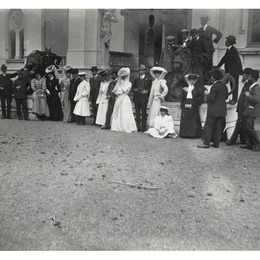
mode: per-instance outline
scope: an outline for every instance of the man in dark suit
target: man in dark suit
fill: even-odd
[[[146,69],[145,65],[141,64],[139,67],[139,77],[134,80],[132,88],[134,95],[133,100],[135,107],[136,119],[136,123],[138,131],[142,131],[143,133],[146,129],[147,113],[147,105],[149,97],[149,93],[151,88],[152,81],[146,76]],[[140,117],[140,111],[141,113],[141,120]]]
[[[73,113],[76,103],[76,101],[74,101],[74,98],[76,94],[78,85],[81,83],[81,80],[79,76],[78,75],[78,69],[73,69],[72,72],[72,78],[70,82],[69,95],[69,99],[71,106],[71,120],[68,121],[68,123],[76,122],[76,118],[74,113]]]
[[[244,84],[239,97],[237,106],[237,110],[236,110],[238,117],[237,119],[235,128],[230,139],[226,141],[226,144],[229,145],[235,144],[238,136],[240,135],[240,143],[245,145],[246,141],[245,122],[245,117],[243,114],[245,107],[245,98],[246,100],[245,92],[249,90],[250,84],[248,80],[250,74],[252,70],[252,68],[245,68],[243,72],[243,76],[242,81]]]
[[[191,40],[190,44],[186,47],[191,49],[192,53],[192,58],[193,62],[192,66],[193,74],[197,74],[200,76],[197,84],[200,85],[198,84],[204,85],[205,72],[207,67],[208,67],[210,58],[210,51],[209,47],[206,43],[206,41],[199,36],[199,31],[195,28],[191,30],[192,42]]]
[[[189,44],[191,40],[189,34],[190,33],[188,29],[182,29],[181,31],[181,35],[180,46],[185,47]]]
[[[232,100],[228,102],[233,105],[237,102],[238,95],[238,91],[239,75],[243,74],[242,64],[237,49],[232,45],[236,44],[236,37],[232,35],[229,35],[226,39],[225,45],[227,46],[227,50],[225,54],[222,58],[217,66],[219,69],[224,63],[225,65],[225,71],[231,75],[234,78],[235,82],[235,86],[232,99]]]
[[[117,70],[115,69],[113,69],[110,74],[111,76],[111,80],[108,87],[107,94],[108,102],[108,106],[106,114],[106,121],[104,126],[101,126],[101,129],[110,129],[111,116],[112,116],[114,106],[116,98],[116,96],[113,92],[113,90],[117,82]]]
[[[8,118],[6,119],[11,119],[11,115],[10,117],[11,111],[12,93],[12,86],[13,82],[12,82],[11,78],[15,77],[19,74],[17,73],[7,74],[7,68],[5,64],[4,63],[1,67],[1,71],[3,72],[0,76],[0,89],[1,103],[2,115],[2,119]],[[6,112],[6,102],[7,104],[7,115]]]
[[[209,148],[211,139],[213,140],[212,147],[218,148],[220,143],[221,135],[221,126],[222,118],[226,116],[227,114],[226,100],[228,97],[228,90],[226,85],[220,81],[223,77],[221,71],[217,69],[213,69],[215,70],[210,71],[211,80],[213,84],[209,90],[211,91],[205,90],[205,94],[207,97],[207,104],[208,106],[207,111],[207,115],[204,127],[204,144],[196,146],[199,148]]]
[[[212,27],[207,24],[209,20],[210,20],[208,16],[201,16],[200,18],[202,27],[198,29],[199,33],[199,36],[205,40],[208,45],[209,46],[211,55],[209,63],[209,70],[211,70],[213,66],[213,54],[215,50],[213,43],[217,44],[220,40],[222,37],[222,33],[213,27]],[[212,40],[214,34],[215,35],[217,36]]]
[[[252,149],[254,151],[260,151],[260,142],[257,134],[254,128],[254,123],[256,118],[260,117],[260,86],[259,86],[257,81],[259,77],[259,71],[257,70],[252,70],[250,73],[249,77],[249,81],[250,85],[249,90],[244,93],[246,97],[245,104],[245,109],[243,114],[245,117],[245,125],[247,137],[247,141],[245,145],[239,146],[242,148]]]
[[[92,76],[94,77],[90,78],[90,99],[92,107],[93,119],[94,117],[93,125],[95,125],[96,117],[97,116],[98,104],[96,104],[97,98],[99,94],[100,84],[101,81],[98,75],[98,70],[97,66],[92,66],[91,70],[92,74]]]

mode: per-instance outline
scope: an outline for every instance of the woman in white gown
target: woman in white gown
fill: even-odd
[[[130,73],[130,69],[128,68],[121,68],[118,72],[118,79],[115,87],[113,91],[117,97],[116,100],[113,111],[111,122],[111,131],[126,132],[128,133],[137,132],[136,122],[135,121],[132,108],[132,104],[128,94],[131,89],[132,84],[129,81]]]
[[[85,73],[79,73],[78,75],[80,76],[81,82],[78,86],[76,94],[74,98],[74,101],[76,101],[76,104],[73,112],[77,117],[77,124],[84,125],[85,125],[85,117],[91,115],[90,112],[89,100],[90,90],[90,85],[85,79]]]
[[[99,75],[102,79],[101,83],[100,84],[99,94],[97,98],[96,104],[98,104],[98,109],[96,119],[96,124],[102,126],[104,126],[106,121],[106,116],[108,105],[108,101],[107,92],[110,81],[109,80],[110,75],[109,73],[109,69],[105,69],[107,70],[102,70],[99,74]]]
[[[148,129],[150,135],[157,138],[166,138],[164,137],[176,138],[177,136],[177,135],[174,129],[174,125],[172,117],[168,113],[168,108],[164,106],[160,106],[160,115],[156,116],[154,122],[154,127]]]
[[[154,121],[156,116],[159,115],[160,106],[168,92],[168,88],[166,84],[166,80],[164,78],[167,73],[167,72],[164,68],[160,67],[153,67],[150,71],[150,73],[154,79],[152,83],[151,91],[150,93],[147,107],[149,108],[147,123],[149,127],[154,127]]]

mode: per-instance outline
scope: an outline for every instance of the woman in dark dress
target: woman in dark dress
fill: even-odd
[[[63,119],[63,116],[61,103],[60,98],[61,92],[61,88],[59,84],[59,80],[55,78],[55,69],[56,69],[54,65],[50,65],[52,66],[47,67],[45,71],[47,75],[46,84],[46,90],[48,97],[48,99],[47,99],[50,112],[50,120],[53,121],[58,121]]]
[[[198,85],[194,86],[199,77],[197,74],[186,74],[185,78],[188,84],[188,87],[184,87],[183,89],[181,101],[181,107],[182,111],[181,112],[180,131],[179,136],[185,138],[197,138],[201,137],[202,133],[202,129],[201,122],[199,114],[199,106],[203,103],[204,95],[203,87]]]

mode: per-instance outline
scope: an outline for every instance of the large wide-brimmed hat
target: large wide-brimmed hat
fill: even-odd
[[[108,75],[110,71],[110,69],[106,68],[108,69],[104,69],[99,72],[99,75],[102,77],[104,77]]]
[[[210,71],[209,74],[209,75],[213,76],[216,80],[221,80],[223,78],[223,74],[222,74],[221,70],[217,69],[214,69]]]
[[[47,74],[52,73],[54,73],[54,70],[55,66],[53,65],[48,66],[45,70],[45,71]]]
[[[232,35],[230,35],[227,37],[226,38],[231,45],[236,44],[236,37]]]
[[[128,68],[121,68],[118,72],[118,76],[122,77],[125,76],[129,75],[130,73],[130,69]]]
[[[73,69],[71,66],[67,65],[64,67],[65,72],[70,73],[72,73]]]

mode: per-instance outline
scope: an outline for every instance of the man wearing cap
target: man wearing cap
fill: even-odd
[[[164,68],[167,72],[165,79],[166,79],[168,88],[170,88],[171,87],[174,75],[173,61],[175,56],[175,51],[179,48],[174,45],[175,39],[175,37],[173,36],[166,36],[167,46],[162,49],[162,52],[160,57],[159,66]]]
[[[146,129],[147,113],[147,105],[149,97],[149,93],[151,88],[152,81],[146,76],[146,69],[145,65],[141,64],[139,67],[139,77],[135,79],[132,88],[134,94],[133,101],[135,106],[136,120],[137,127],[138,131],[142,131],[143,133]],[[141,120],[140,117],[140,110],[141,112]]]
[[[223,119],[227,114],[226,100],[228,96],[228,91],[227,87],[224,83],[220,82],[223,77],[222,73],[219,69],[215,69],[209,72],[211,76],[212,85],[209,92],[206,89],[204,93],[207,97],[207,115],[204,127],[204,144],[196,146],[199,148],[209,148],[211,139],[213,139],[212,147],[218,148],[220,143],[221,135],[221,123]]]
[[[181,32],[181,44],[184,48],[185,47],[189,44],[191,40],[189,38],[189,30],[187,29],[182,29]]]
[[[98,76],[98,70],[97,66],[92,66],[91,70],[92,74],[92,79],[91,77],[89,82],[90,84],[90,99],[92,107],[92,111],[93,117],[94,118],[93,125],[97,124],[96,123],[96,119],[98,107],[98,104],[96,104],[97,98],[99,93],[100,85],[100,79]]]
[[[2,115],[2,119],[6,119],[4,118],[10,119],[12,96],[12,82],[11,78],[15,77],[19,74],[17,73],[7,74],[7,68],[5,64],[2,64],[1,69],[2,73],[3,72],[0,76],[0,89],[1,103]],[[6,112],[6,108],[5,104],[7,103],[7,115]]]
[[[226,53],[225,54],[222,58],[217,66],[219,69],[224,63],[225,69],[225,71],[231,75],[234,78],[235,82],[235,86],[232,99],[229,103],[233,105],[237,102],[238,95],[238,91],[239,75],[243,74],[242,64],[237,49],[232,45],[236,44],[236,37],[232,35],[229,35],[226,39],[225,44],[227,47]]]
[[[101,129],[110,129],[111,123],[111,118],[113,111],[114,106],[116,98],[116,96],[113,91],[115,86],[117,82],[117,71],[118,70],[114,69],[110,72],[111,79],[108,87],[107,92],[108,105],[106,115],[106,121],[104,126],[101,126]]]
[[[70,105],[71,113],[71,118],[72,119],[68,120],[68,123],[76,122],[76,118],[74,113],[73,113],[76,103],[76,101],[74,101],[74,98],[77,92],[78,85],[81,83],[81,80],[79,76],[78,75],[78,69],[73,69],[72,72],[72,78],[70,82],[69,94],[69,98],[71,106]]]
[[[246,144],[246,140],[245,123],[245,117],[243,114],[243,113],[245,109],[245,98],[246,100],[245,92],[249,90],[250,84],[248,80],[250,74],[253,69],[251,68],[245,68],[243,72],[243,76],[242,81],[244,84],[244,85],[241,91],[238,101],[237,108],[236,113],[237,111],[237,119],[235,128],[230,139],[226,141],[226,144],[229,145],[235,144],[238,136],[240,135],[240,143],[242,144]]]
[[[207,24],[209,20],[210,20],[208,16],[201,16],[200,18],[202,27],[198,29],[199,35],[199,36],[205,40],[208,45],[209,46],[211,55],[209,64],[210,68],[209,68],[211,71],[213,64],[213,54],[215,50],[213,43],[217,44],[220,40],[222,37],[222,33],[213,27],[212,27]],[[212,40],[213,35],[216,35],[216,37]]]
[[[239,146],[242,148],[252,149],[254,151],[260,151],[260,142],[257,134],[254,128],[254,123],[256,118],[260,117],[260,88],[257,81],[258,81],[259,77],[259,71],[257,70],[252,70],[250,73],[248,80],[250,85],[249,90],[244,92],[245,96],[246,96],[245,105],[245,109],[243,113],[245,117],[245,123],[246,135],[247,141],[245,145]]]
[[[204,85],[205,72],[209,64],[211,53],[210,55],[210,50],[205,40],[200,37],[199,34],[198,30],[194,27],[191,31],[192,40],[190,44],[187,47],[191,49],[192,53],[192,59],[193,63],[192,67],[192,71],[194,74],[198,74],[199,76],[198,84],[203,85]]]

